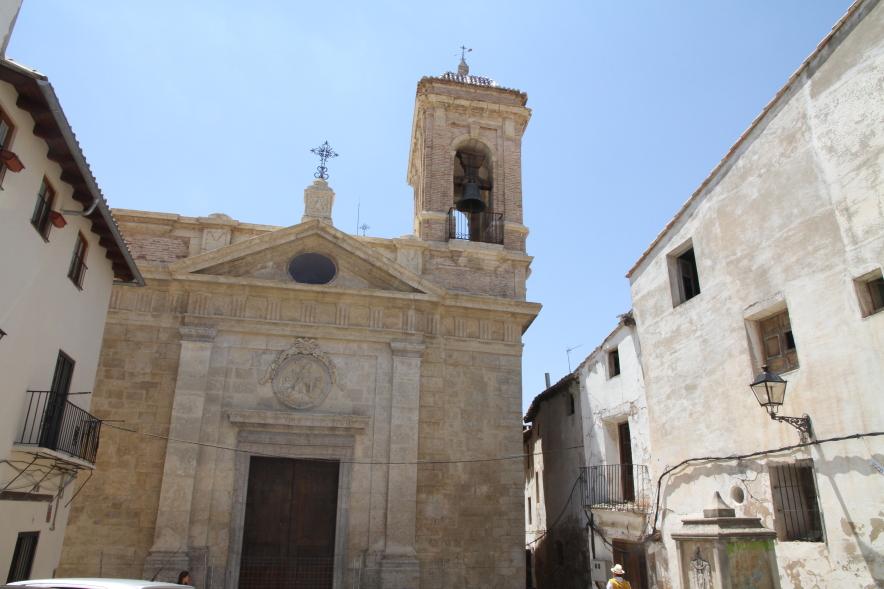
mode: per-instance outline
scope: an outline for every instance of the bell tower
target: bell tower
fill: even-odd
[[[457,72],[448,72],[438,77],[423,77],[417,87],[407,181],[414,188],[414,233],[420,239],[427,241],[465,240],[503,245],[503,249],[524,252],[528,230],[523,224],[521,176],[521,139],[532,112],[526,107],[527,95],[520,91],[502,87],[487,77],[469,75],[469,68],[462,56]]]

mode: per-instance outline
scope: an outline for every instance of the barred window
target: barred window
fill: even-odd
[[[771,488],[775,514],[775,527],[780,541],[800,541],[823,542],[822,528],[812,464],[804,463],[773,465],[769,466]]]

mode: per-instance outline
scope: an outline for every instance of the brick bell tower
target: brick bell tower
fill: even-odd
[[[491,79],[469,74],[469,68],[462,57],[457,73],[450,72],[438,77],[425,77],[418,82],[407,180],[414,190],[414,233],[420,240],[431,241],[465,240],[503,245],[503,249],[524,252],[528,230],[523,223],[521,176],[521,140],[532,111],[526,107],[527,95],[521,91],[501,87]]]

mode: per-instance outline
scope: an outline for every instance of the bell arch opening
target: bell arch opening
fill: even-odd
[[[460,239],[499,244],[503,244],[502,215],[494,212],[494,195],[493,162],[490,150],[486,145],[475,139],[468,139],[455,150],[453,166],[453,206],[449,212],[449,239]]]

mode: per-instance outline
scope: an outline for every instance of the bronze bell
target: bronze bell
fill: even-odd
[[[473,180],[468,180],[463,187],[463,192],[461,198],[455,203],[455,208],[462,213],[478,213],[484,211],[486,207],[485,203],[481,197],[481,192],[478,183]]]

